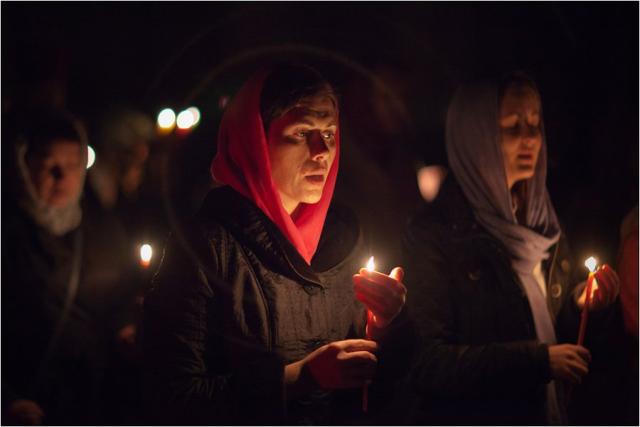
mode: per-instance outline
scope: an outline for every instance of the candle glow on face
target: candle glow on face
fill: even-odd
[[[584,265],[588,268],[591,273],[595,272],[597,266],[597,262],[596,258],[592,257],[589,257],[586,261],[585,259]]]
[[[365,268],[368,271],[374,271],[375,269],[375,265],[374,258],[375,257],[371,256],[368,261]]]

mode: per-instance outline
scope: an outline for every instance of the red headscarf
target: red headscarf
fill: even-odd
[[[227,107],[219,129],[217,153],[212,162],[211,173],[215,180],[228,185],[249,199],[271,219],[294,246],[305,261],[310,264],[317,247],[334,190],[339,162],[339,132],[335,133],[336,155],[327,178],[320,201],[314,204],[300,204],[294,221],[284,208],[279,193],[272,179],[267,139],[260,112],[260,100],[263,84],[270,71],[265,69],[255,74],[246,82]]]

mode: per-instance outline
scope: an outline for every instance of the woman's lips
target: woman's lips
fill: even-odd
[[[313,184],[323,184],[323,183],[325,179],[323,174],[319,174],[317,175],[309,175],[305,176],[305,180]]]

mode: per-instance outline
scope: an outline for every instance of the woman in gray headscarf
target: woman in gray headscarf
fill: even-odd
[[[135,290],[129,276],[129,260],[123,233],[116,219],[83,205],[81,198],[86,171],[88,147],[83,129],[74,118],[64,112],[47,110],[3,117],[3,167],[2,268],[2,414],[4,423],[12,424],[104,424],[100,409],[106,397],[101,390],[108,360],[107,356],[111,340],[121,342],[133,326],[131,295]]]
[[[573,344],[578,330],[579,311],[584,303],[584,282],[576,287],[570,276],[572,266],[554,209],[546,188],[546,148],[539,92],[531,79],[515,73],[501,82],[488,82],[461,87],[451,102],[447,117],[446,146],[451,171],[434,202],[426,205],[410,222],[406,240],[408,303],[420,336],[410,382],[419,395],[414,422],[421,424],[564,424],[566,420],[562,383],[578,384],[587,373],[591,355],[587,348]],[[601,313],[617,296],[618,280],[614,271],[605,266],[597,272],[599,290],[595,293],[591,308]],[[596,329],[597,318],[590,325]]]

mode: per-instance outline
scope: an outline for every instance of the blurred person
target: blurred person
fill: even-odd
[[[405,290],[400,267],[389,275],[361,270],[367,258],[357,221],[349,210],[331,203],[338,170],[340,151],[338,100],[333,89],[318,72],[305,66],[285,65],[256,73],[246,82],[229,105],[222,120],[218,137],[218,151],[210,167],[215,180],[225,185],[210,191],[195,219],[174,235],[167,247],[152,289],[145,298],[144,344],[149,414],[156,422],[202,424],[337,424],[351,422],[360,416],[362,386],[373,379],[378,358],[383,359],[375,339],[382,340],[386,332],[402,325]],[[368,339],[364,339],[366,315],[369,319]]]
[[[546,148],[540,95],[534,81],[516,72],[503,80],[462,86],[453,98],[447,116],[446,145],[450,170],[433,203],[426,203],[410,222],[406,236],[407,288],[411,297],[408,302],[420,338],[409,380],[417,398],[413,422],[420,424],[496,425],[530,425],[563,424],[567,422],[563,384],[579,385],[590,370],[591,351],[575,343],[586,292],[585,281],[578,285],[571,275],[573,263],[546,188]],[[593,292],[586,345],[591,347],[593,335],[606,335],[606,319],[618,294],[619,278],[606,264],[595,273],[599,287]]]
[[[625,328],[628,335],[638,338],[638,257],[638,208],[637,206],[627,214],[622,223],[620,229],[620,246],[618,258],[618,270],[620,273],[621,283],[620,296],[623,312]]]
[[[638,205],[625,216],[620,228],[620,246],[618,258],[618,269],[621,281],[620,299],[625,330],[625,365],[630,368],[622,378],[624,395],[622,399],[627,405],[621,414],[622,418],[617,420],[622,424],[637,425],[639,420],[638,411],[639,358],[638,327],[638,297],[639,279],[638,264],[639,260],[638,247],[639,243],[638,218]]]
[[[127,261],[120,245],[124,233],[111,218],[83,208],[81,199],[87,163],[87,143],[84,130],[77,120],[64,111],[34,110],[23,114],[17,113],[3,118],[3,143],[12,149],[5,151],[3,172],[2,263],[2,411],[4,424],[93,424],[101,422],[102,380],[107,365],[110,345],[129,343],[135,335],[128,299]]]
[[[97,158],[96,162],[88,174],[88,191],[86,195],[88,201],[114,212],[125,226],[132,251],[138,248],[142,242],[153,243],[160,242],[166,237],[167,229],[164,213],[160,184],[156,178],[148,173],[149,162],[158,157],[152,154],[151,144],[154,139],[155,128],[152,120],[142,112],[128,108],[118,108],[112,110],[100,119],[95,135]]]
[[[624,218],[620,227],[620,243],[617,262],[617,269],[620,279],[620,295],[615,305],[615,310],[607,310],[607,333],[594,337],[587,336],[584,343],[592,350],[593,362],[590,366],[590,372],[581,385],[573,391],[569,407],[569,422],[576,425],[638,425],[638,362],[638,270],[638,211],[636,207]]]
[[[114,208],[119,202],[136,199],[144,177],[145,166],[150,154],[150,142],[154,135],[154,126],[152,120],[143,113],[129,109],[122,108],[110,112],[103,117],[96,133],[96,148],[100,150],[100,160],[91,171],[89,180],[103,206],[107,208]]]

